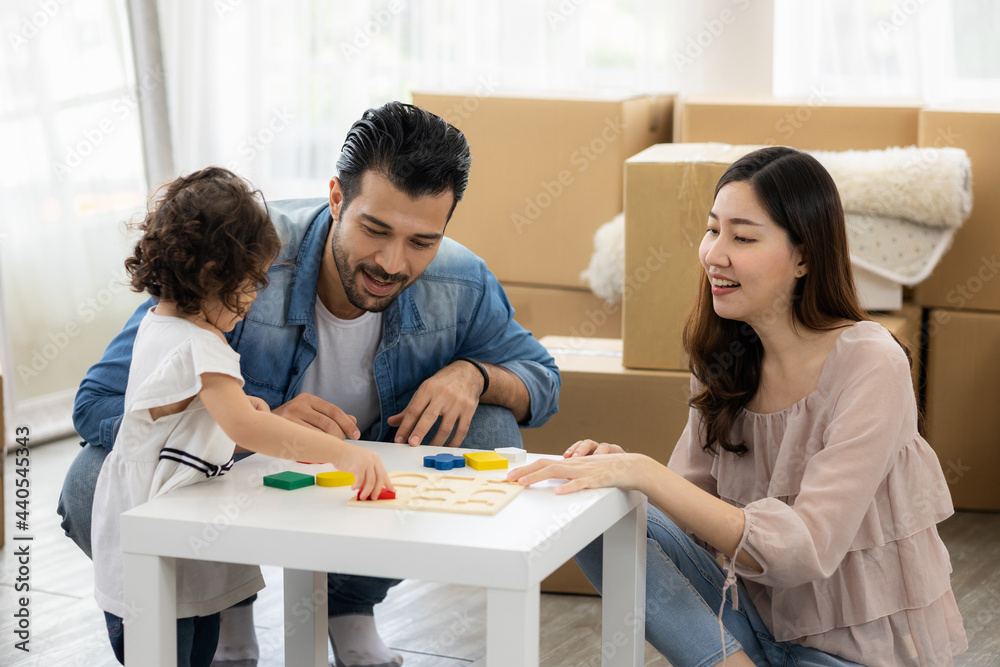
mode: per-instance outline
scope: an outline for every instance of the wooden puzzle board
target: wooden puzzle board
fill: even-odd
[[[372,500],[360,501],[353,497],[349,500],[350,504],[374,507],[415,511],[431,511],[485,515],[492,515],[497,513],[525,488],[516,482],[509,482],[502,478],[427,472],[396,471],[388,473],[396,492],[396,498],[391,500]]]

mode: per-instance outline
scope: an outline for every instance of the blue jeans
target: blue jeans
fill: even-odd
[[[177,667],[210,667],[218,644],[220,625],[220,614],[216,613],[205,617],[188,617],[177,620]],[[105,611],[106,626],[113,650],[118,661],[124,666],[124,631],[122,618]]]
[[[727,593],[723,616],[725,644],[723,648],[718,619],[718,611],[722,602],[721,591],[725,581],[725,572],[713,556],[694,542],[682,530],[655,507],[649,506],[647,523],[646,604],[645,638],[676,667],[701,667],[720,663],[722,659],[742,649],[756,666],[860,667],[855,663],[795,643],[777,641],[761,619],[742,583],[739,583],[739,610],[732,609],[732,592]],[[595,588],[601,591],[602,541],[599,537],[574,558]]]
[[[62,528],[87,556],[92,558],[91,543],[91,521],[94,493],[98,476],[108,451],[102,447],[87,444],[83,447],[67,473],[59,500],[57,510],[62,519]],[[383,600],[392,586],[398,584],[400,580],[348,575],[330,574],[328,586],[328,610],[330,616],[350,614],[373,614],[373,606]],[[499,447],[523,447],[520,430],[512,413],[504,407],[480,404],[470,423],[470,427],[461,448],[492,449]],[[436,431],[435,426],[424,439],[429,443]],[[393,429],[386,438],[391,441],[396,433]],[[363,439],[371,435],[365,432]]]

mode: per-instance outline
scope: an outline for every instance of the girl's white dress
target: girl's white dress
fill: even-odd
[[[121,513],[179,487],[209,480],[226,472],[233,463],[234,443],[211,417],[198,397],[204,373],[221,373],[237,379],[243,385],[238,354],[215,334],[184,319],[156,314],[150,308],[140,325],[134,345],[125,400],[125,411],[115,445],[103,464],[95,492],[92,526],[92,543],[95,574],[95,598],[100,608],[127,620],[131,613],[124,600],[120,524]],[[258,566],[235,565],[195,560],[177,561],[177,596],[178,618],[210,615],[246,598],[265,587]],[[183,411],[153,421],[148,410],[193,398]],[[193,555],[205,544],[200,536],[187,545]]]

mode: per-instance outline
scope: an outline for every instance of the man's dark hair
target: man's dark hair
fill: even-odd
[[[471,160],[470,148],[463,134],[441,118],[415,106],[398,102],[390,102],[376,109],[368,109],[348,132],[336,165],[344,197],[341,212],[346,210],[351,200],[359,194],[363,174],[370,170],[383,175],[397,188],[412,198],[428,195],[434,196],[451,191],[455,197],[448,215],[449,219],[467,186]]]

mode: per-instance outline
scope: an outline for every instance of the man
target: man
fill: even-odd
[[[411,105],[393,102],[367,112],[348,132],[326,200],[290,200],[271,203],[268,209],[285,245],[269,271],[269,284],[227,339],[239,354],[247,393],[263,398],[276,414],[341,437],[402,443],[474,447],[520,446],[519,426],[539,427],[557,410],[560,379],[553,359],[531,335],[512,319],[513,311],[503,291],[482,260],[443,234],[467,184],[471,157],[464,135],[445,121]],[[67,475],[59,505],[65,531],[90,556],[90,517],[94,487],[104,457],[112,446],[123,411],[132,344],[139,321],[152,302],[143,303],[84,379],[75,398],[74,421],[85,445]],[[403,658],[386,647],[376,632],[372,609],[398,581],[330,574],[328,604],[330,636],[339,667],[400,665]],[[250,605],[226,610],[215,665],[253,665],[257,663]]]

